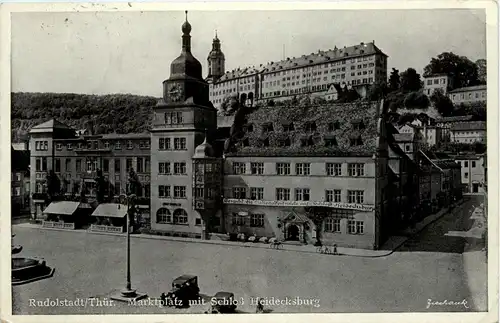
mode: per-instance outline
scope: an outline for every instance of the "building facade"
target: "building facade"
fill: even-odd
[[[452,86],[452,81],[450,77],[445,74],[433,74],[435,75],[423,76],[424,88],[423,90],[425,95],[431,96],[437,89],[441,90],[444,95],[447,95],[449,90]]]
[[[486,143],[486,138],[487,134],[486,129],[486,122],[482,121],[471,121],[453,125],[450,129],[450,136],[451,142],[462,143]]]
[[[372,42],[341,48],[337,48],[285,59],[277,62],[272,62],[255,67],[242,68],[224,73],[220,78],[211,77],[209,72],[210,86],[210,99],[216,108],[220,107],[226,96],[235,96],[244,101],[250,103],[254,100],[283,100],[299,95],[316,95],[324,97],[334,83],[343,86],[351,86],[362,94],[366,92],[368,86],[377,82],[387,80],[387,56]],[[214,61],[214,49],[209,56],[209,67]]]
[[[474,116],[470,115],[466,116],[461,116],[445,117],[437,119],[436,120],[436,126],[441,129],[441,133],[442,139],[445,142],[450,142],[451,140],[451,133],[450,131],[453,126],[460,124],[465,124],[469,122],[474,120]]]
[[[213,180],[203,177],[199,180],[194,177],[201,168],[196,168],[203,166],[203,173],[217,174],[216,162],[212,163],[207,161],[202,157],[193,160],[197,147],[203,143],[206,138],[216,130],[217,124],[216,111],[209,101],[209,85],[202,77],[202,68],[200,63],[191,53],[191,26],[187,20],[182,26],[182,48],[180,56],[171,63],[171,76],[163,82],[163,97],[153,109],[154,116],[151,132],[152,165],[151,176],[151,208],[153,216],[151,223],[151,230],[175,236],[194,237],[201,238],[207,225],[204,220],[208,220],[205,214],[206,209],[211,210],[220,194],[214,191]],[[203,205],[193,204],[197,199],[206,197],[209,202]],[[220,182],[220,174],[215,177]],[[208,186],[203,186],[206,180]],[[205,164],[210,164],[206,169]]]
[[[28,210],[29,210],[30,192],[30,156],[27,144],[12,144],[11,151],[11,196],[12,216],[18,216]]]
[[[95,180],[98,170],[101,170],[108,186],[106,194],[108,198],[117,197],[121,194],[126,194],[129,170],[133,170],[137,173],[141,186],[138,195],[147,199],[140,202],[143,216],[149,219],[150,171],[150,139],[149,134],[112,134],[76,136],[76,131],[68,126],[55,120],[51,120],[32,128],[30,132],[31,164],[33,169],[31,173],[30,184],[33,189],[31,211],[33,221],[40,221],[43,217],[43,211],[46,206],[47,194],[47,174],[52,170],[60,180],[61,195],[71,199],[82,193],[90,199],[96,198],[96,187]]]
[[[449,92],[449,97],[454,105],[463,103],[465,104],[469,103],[486,102],[487,100],[487,85],[480,85],[478,86],[474,86],[455,89]]]
[[[461,182],[463,186],[464,193],[484,193],[484,185],[486,182],[486,171],[485,167],[486,159],[486,155],[481,154],[479,155],[460,155],[454,156],[455,161],[461,166]]]

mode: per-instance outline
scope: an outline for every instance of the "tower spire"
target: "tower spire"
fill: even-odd
[[[188,11],[187,10],[185,11],[186,23],[188,20]]]

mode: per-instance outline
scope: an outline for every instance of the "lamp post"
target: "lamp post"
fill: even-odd
[[[141,299],[148,296],[145,294],[139,293],[134,289],[131,288],[130,260],[130,218],[131,202],[136,198],[135,194],[126,195],[121,193],[119,197],[121,202],[123,197],[127,203],[126,228],[126,287],[119,292],[121,293],[111,296],[111,299],[121,301],[128,302],[132,300],[136,300]]]

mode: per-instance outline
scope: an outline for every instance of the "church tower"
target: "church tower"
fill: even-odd
[[[209,101],[209,86],[202,76],[202,67],[200,63],[191,53],[191,26],[187,19],[186,10],[186,20],[182,26],[182,47],[180,55],[171,64],[169,78],[163,82],[163,97],[153,109],[153,117],[151,131],[151,229],[157,231],[163,231],[175,236],[201,237],[203,233],[202,218],[193,205],[193,157],[195,153],[195,149],[215,132],[217,125],[216,110]]]
[[[207,80],[211,83],[215,82],[218,79],[225,73],[225,58],[223,53],[221,50],[221,44],[216,31],[215,37],[212,44],[212,49],[207,58],[208,64],[208,73]]]

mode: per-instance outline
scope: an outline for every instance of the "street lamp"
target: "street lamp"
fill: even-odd
[[[139,293],[134,289],[131,288],[130,262],[130,208],[131,202],[136,198],[135,194],[126,195],[121,193],[119,197],[121,203],[123,197],[127,204],[126,226],[127,224],[126,231],[126,277],[127,275],[126,287],[120,291],[120,294],[115,295],[111,297],[111,299],[121,301],[127,302],[140,299],[147,297],[146,294]]]

